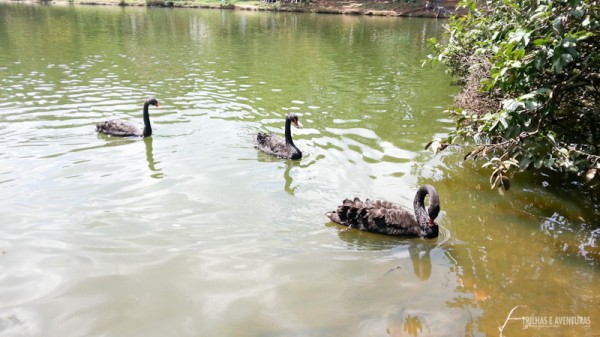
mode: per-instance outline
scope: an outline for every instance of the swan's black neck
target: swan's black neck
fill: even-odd
[[[286,143],[295,147],[295,146],[292,139],[291,132],[291,120],[288,116],[288,118],[286,118],[285,129],[285,139]]]
[[[149,111],[149,102],[145,102],[144,104],[143,111],[143,120],[144,124],[143,137],[148,137],[152,135],[152,130],[150,122]]]
[[[419,225],[426,233],[427,238],[437,236],[438,227],[433,220],[438,216],[440,209],[439,195],[433,186],[429,185],[423,185],[418,190],[415,196],[414,203],[413,205],[416,219]],[[426,211],[424,203],[426,195],[429,195],[429,207]]]
[[[291,132],[291,125],[292,121],[290,117],[286,118],[285,129],[285,140],[287,145],[291,146],[294,150],[295,153],[293,154],[291,159],[299,159],[302,155],[300,151],[295,145],[292,139]]]

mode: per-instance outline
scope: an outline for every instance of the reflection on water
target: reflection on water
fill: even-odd
[[[416,277],[421,281],[426,281],[430,278],[432,271],[431,251],[437,248],[441,248],[445,244],[446,240],[443,236],[439,239],[421,240],[416,240],[397,237],[392,237],[369,233],[356,230],[350,230],[346,227],[332,223],[330,226],[335,227],[344,227],[338,231],[339,238],[344,241],[356,249],[360,249],[383,250],[392,248],[401,251],[399,255],[405,258],[407,252],[412,265],[412,269]],[[393,272],[406,272],[402,268],[401,264],[387,271],[384,275],[385,276]]]
[[[431,275],[432,269],[432,264],[431,260],[430,253],[432,249],[436,248],[437,245],[430,242],[422,242],[415,240],[408,244],[408,252],[411,260],[414,273],[417,278],[422,281],[427,281]],[[401,266],[396,266],[388,271],[386,275],[397,270],[401,269]]]
[[[296,190],[300,184],[302,184],[306,176],[300,177],[300,179],[295,179],[295,176],[304,172],[310,172],[310,167],[316,164],[322,157],[317,156],[313,158],[310,154],[304,156],[304,160],[300,161],[295,161],[289,160],[285,161],[284,181],[285,181],[284,189],[288,194],[293,196]]]
[[[419,279],[423,281],[428,280],[431,275],[432,264],[431,261],[430,252],[434,247],[432,244],[418,242],[414,242],[410,244],[408,249],[413,266],[414,273]]]
[[[293,186],[293,178],[291,174],[290,173],[291,169],[295,166],[300,166],[299,162],[291,161],[287,161],[286,164],[286,168],[284,173],[284,177],[285,183],[284,189],[288,194],[293,196],[295,193],[296,186]]]
[[[525,330],[516,322],[506,328],[505,336],[590,336],[600,328],[596,207],[562,195],[550,176],[517,178],[504,196],[488,188],[488,174],[450,150],[435,155],[422,149],[433,137],[444,135],[454,126],[443,111],[455,90],[442,69],[421,68],[426,38],[441,35],[444,22],[430,20],[280,13],[97,7],[64,7],[0,4],[0,159],[0,192],[5,197],[0,207],[0,334],[10,336],[364,336],[498,336],[498,327],[514,306],[527,306],[527,315],[592,317],[590,326],[570,325]],[[418,185],[434,184],[441,197],[440,237],[433,240],[408,240],[355,231],[342,232],[323,215],[351,195],[390,200],[410,209]],[[110,138],[94,133],[94,123],[114,117],[139,118],[140,103],[148,96],[160,97],[163,108],[153,112],[154,135],[143,140]],[[281,133],[283,117],[291,111],[302,115],[303,129],[294,130],[294,142],[305,154],[301,161],[282,160],[257,153],[252,138],[260,129]]]
[[[160,164],[160,161],[156,161],[154,160],[153,149],[153,139],[152,137],[148,137],[143,139],[146,147],[146,159],[148,163],[148,168],[153,172],[151,175],[152,178],[159,179],[164,177],[164,173],[161,173],[162,169],[158,169],[156,168],[156,164]]]
[[[423,326],[427,327],[426,323],[423,323],[421,319],[417,316],[406,315],[404,326],[404,331],[406,331],[409,335],[414,336],[418,336],[423,330]]]
[[[408,314],[403,311],[396,316],[389,324],[387,329],[387,333],[391,336],[396,337],[407,337],[414,336],[412,337],[425,336],[431,336],[431,330],[428,325],[424,317],[417,315]],[[404,317],[402,322],[402,316]]]

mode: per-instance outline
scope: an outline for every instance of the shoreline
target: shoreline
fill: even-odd
[[[105,1],[101,0],[97,1],[93,0],[50,0],[46,1],[32,0],[0,0],[0,3],[42,4],[64,6],[106,6],[139,7],[184,8],[241,10],[249,11],[291,12],[348,15],[382,16],[385,17],[410,17],[447,19],[450,15],[426,9],[423,7],[405,6],[391,2],[397,6],[385,9],[367,7],[371,4],[388,4],[388,2],[380,2],[376,1],[370,2],[355,3],[333,2],[318,1],[307,4],[294,4],[277,2],[273,4],[261,3],[259,5],[238,3],[206,3],[187,1],[151,0],[125,0]],[[451,5],[446,9],[455,14],[455,6]]]

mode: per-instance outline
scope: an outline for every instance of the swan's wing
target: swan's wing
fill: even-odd
[[[420,236],[420,228],[413,214],[397,204],[383,200],[372,200],[368,199],[363,202],[358,197],[353,200],[347,199],[338,207],[336,211],[328,213],[327,216],[334,222],[364,231],[390,235],[416,236]]]
[[[384,201],[375,203],[375,205],[382,205],[378,207],[371,207],[367,215],[367,219],[362,222],[366,223],[365,227],[367,231],[383,234],[397,236],[429,238],[434,238],[438,236],[438,226],[435,224],[424,227],[420,225],[413,213],[396,204]]]
[[[96,125],[96,131],[115,136],[119,136],[123,137],[130,136],[139,136],[143,133],[137,126],[129,122],[120,119],[110,120]]]
[[[399,207],[386,208],[388,207],[374,208],[370,209],[368,214],[367,229],[368,231],[390,235],[419,236],[421,229],[412,213],[398,206]]]
[[[383,200],[376,200],[366,199],[365,204],[371,207],[379,209],[379,208],[388,209],[403,209],[401,206],[395,203],[389,201]]]
[[[268,154],[273,155],[279,157],[287,158],[291,156],[291,151],[284,138],[277,135],[273,134],[258,133],[256,140],[256,144],[258,149]]]

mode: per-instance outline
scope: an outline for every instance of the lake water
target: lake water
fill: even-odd
[[[442,68],[420,67],[427,53],[426,39],[443,35],[445,20],[206,10],[55,6],[0,4],[0,285],[0,336],[489,336],[596,336],[600,330],[600,282],[597,214],[593,206],[566,193],[551,177],[519,174],[505,193],[488,188],[488,171],[478,168],[482,163],[462,162],[465,151],[455,147],[436,155],[423,147],[431,138],[447,134],[454,127],[444,111],[457,91]],[[385,198],[410,208],[417,187],[427,183],[436,186],[441,198],[440,237],[432,240],[393,238],[354,231],[342,232],[323,215],[347,197]],[[296,111],[304,127],[292,132],[305,157],[296,162],[272,158],[256,151],[252,139],[259,130],[283,133],[284,115]],[[118,117],[142,124],[142,104],[149,95],[157,97],[162,107],[149,110],[155,134],[148,139],[120,139],[96,134],[95,123]]]

